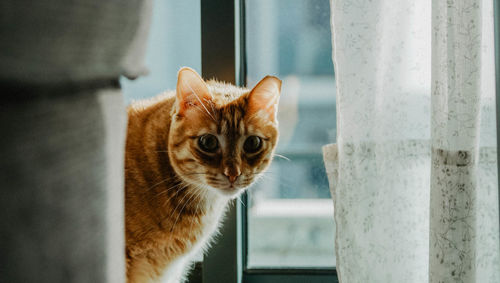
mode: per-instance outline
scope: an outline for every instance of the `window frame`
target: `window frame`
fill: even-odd
[[[247,268],[247,194],[241,196],[241,202],[234,201],[228,209],[220,231],[220,235],[216,238],[214,244],[205,256],[202,265],[202,283],[209,283],[231,282],[240,283],[262,283],[271,282],[275,283],[284,282],[291,283],[308,282],[312,283],[321,282],[338,282],[336,268],[284,268],[280,267],[258,268]],[[201,9],[201,30],[202,74],[204,78],[215,78],[241,86],[245,86],[246,78],[245,9],[245,0],[214,0],[210,1],[200,1]]]

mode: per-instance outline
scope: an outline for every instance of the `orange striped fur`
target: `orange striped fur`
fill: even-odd
[[[219,224],[224,211],[229,201],[235,198],[256,180],[270,164],[278,138],[276,114],[281,84],[279,79],[268,76],[250,90],[214,81],[205,82],[193,69],[184,68],[179,71],[176,91],[167,92],[149,100],[135,102],[128,107],[129,120],[126,147],[125,169],[126,181],[126,237],[127,279],[128,283],[145,282],[182,282],[194,255],[207,247]],[[253,152],[257,146],[256,140],[260,140],[258,151]],[[215,142],[219,146],[212,149]]]

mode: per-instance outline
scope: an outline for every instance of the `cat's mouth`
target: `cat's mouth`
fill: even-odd
[[[215,184],[210,187],[213,187],[219,193],[225,196],[232,197],[238,196],[240,194],[245,190],[247,186],[245,186],[240,183],[228,183],[230,182],[223,184]]]
[[[243,174],[235,181],[231,182],[224,176],[221,174],[219,175],[207,175],[205,179],[205,184],[213,191],[219,194],[224,196],[233,198],[239,195],[254,182],[254,177]]]

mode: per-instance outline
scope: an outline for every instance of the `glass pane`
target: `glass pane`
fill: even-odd
[[[172,90],[176,88],[177,74],[178,70],[184,66],[189,66],[201,74],[201,35],[200,4],[200,0],[186,0],[182,1],[153,1],[153,14],[146,55],[146,65],[149,71],[148,75],[133,81],[125,79],[121,80],[126,102],[129,103],[134,100],[151,97],[167,90]]]
[[[329,8],[329,0],[253,0],[246,3],[247,62],[248,70],[247,84],[252,86],[267,74],[277,75],[283,82],[282,94],[279,107],[280,137],[277,153],[283,157],[277,156],[263,179],[249,190],[248,223],[248,267],[330,267],[335,265],[333,206],[323,163],[321,147],[325,144],[335,142],[336,128],[335,101],[335,86],[331,54],[331,42]]]

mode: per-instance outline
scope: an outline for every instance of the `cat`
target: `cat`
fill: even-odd
[[[125,161],[125,208],[127,283],[146,282],[183,282],[194,256],[207,248],[220,223],[228,202],[236,198],[261,175],[270,164],[278,139],[278,124],[277,117],[278,103],[281,90],[281,80],[272,76],[265,77],[251,90],[212,80],[206,82],[192,69],[184,67],[178,73],[176,90],[148,100],[135,102],[128,107],[128,126]]]

